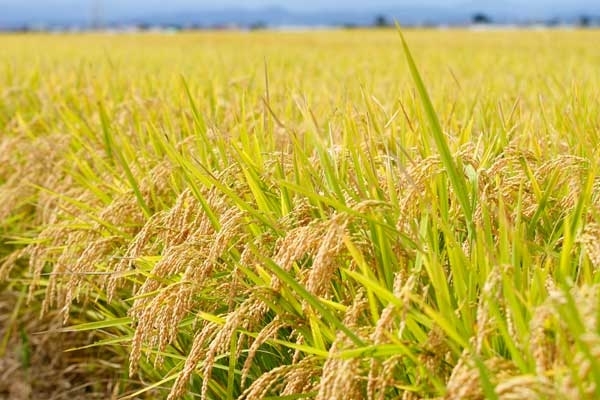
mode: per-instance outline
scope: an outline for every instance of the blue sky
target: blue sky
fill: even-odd
[[[88,6],[95,1],[100,1],[104,3],[104,7],[110,9],[115,8],[128,9],[135,8],[152,10],[180,8],[193,9],[233,7],[245,7],[252,8],[268,6],[282,6],[290,9],[302,11],[324,9],[371,9],[407,6],[432,6],[449,7],[466,4],[479,4],[483,7],[502,7],[503,3],[508,7],[515,5],[529,4],[547,8],[558,7],[592,7],[599,4],[599,0],[529,0],[525,1],[511,0],[423,0],[416,1],[400,0],[376,0],[372,1],[358,0],[225,0],[218,1],[210,0],[79,0],[0,0],[0,7],[6,7],[10,8],[39,7],[56,10],[65,7],[77,7]]]
[[[94,12],[94,4],[101,4],[100,14],[104,20],[119,20],[123,18],[165,15],[176,13],[201,13],[206,10],[212,10],[228,8],[238,8],[258,9],[271,6],[279,7],[298,12],[330,11],[341,12],[357,12],[364,15],[373,15],[379,12],[422,9],[459,10],[466,12],[482,11],[501,16],[504,12],[514,16],[519,14],[539,18],[548,18],[587,13],[593,16],[600,16],[600,0],[421,0],[415,1],[401,0],[244,0],[0,0],[0,26],[29,22],[68,21],[89,21]]]

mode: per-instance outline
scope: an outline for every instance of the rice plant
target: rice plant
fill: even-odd
[[[43,347],[36,338],[59,337],[70,343],[57,366],[62,377],[71,365],[82,366],[94,394],[118,398],[285,399],[525,399],[600,398],[599,262],[600,210],[597,145],[600,80],[596,31],[404,31],[359,31],[279,32],[123,35],[117,39],[105,35],[0,37],[0,52],[8,56],[2,67],[0,101],[0,279],[9,307],[2,307],[3,335],[0,360],[8,360],[7,343],[17,343],[28,352]],[[0,378],[11,379],[27,372],[32,358],[14,358],[14,373]],[[29,391],[43,393],[35,376],[19,377]]]

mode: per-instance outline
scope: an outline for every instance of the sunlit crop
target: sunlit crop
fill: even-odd
[[[156,34],[0,35],[0,396],[46,396],[70,393],[71,398],[336,399],[555,399],[600,398],[600,73],[599,31],[516,31],[406,30],[404,37],[393,30]]]

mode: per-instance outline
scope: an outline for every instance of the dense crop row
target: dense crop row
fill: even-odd
[[[0,378],[0,393],[26,398],[26,393],[168,398],[254,399],[270,397],[333,399],[437,398],[460,399],[600,398],[600,182],[597,150],[600,137],[600,52],[595,31],[510,32],[414,31],[406,34],[417,68],[396,31],[156,35],[0,36],[0,302],[0,363],[11,366]],[[48,385],[48,369],[40,367],[51,358],[63,385]]]

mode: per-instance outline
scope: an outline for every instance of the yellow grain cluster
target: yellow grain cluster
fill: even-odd
[[[16,310],[0,306],[7,327],[0,342],[0,365],[4,365],[6,343],[26,345],[24,338],[33,333],[20,328],[24,319],[53,318],[46,334],[89,330],[93,333],[76,344],[110,349],[110,361],[90,350],[89,368],[112,365],[111,395],[257,399],[272,396],[325,399],[479,399],[592,398],[600,394],[599,331],[600,202],[598,105],[600,52],[591,43],[598,39],[598,31],[476,32],[458,31],[411,31],[406,34],[445,133],[436,141],[397,36],[393,31],[274,32],[124,35],[117,40],[106,35],[0,37],[0,55],[10,55],[0,83],[0,283]],[[444,140],[452,154],[439,151],[439,140]],[[463,190],[450,178],[454,167]],[[25,376],[13,358],[15,376]]]

